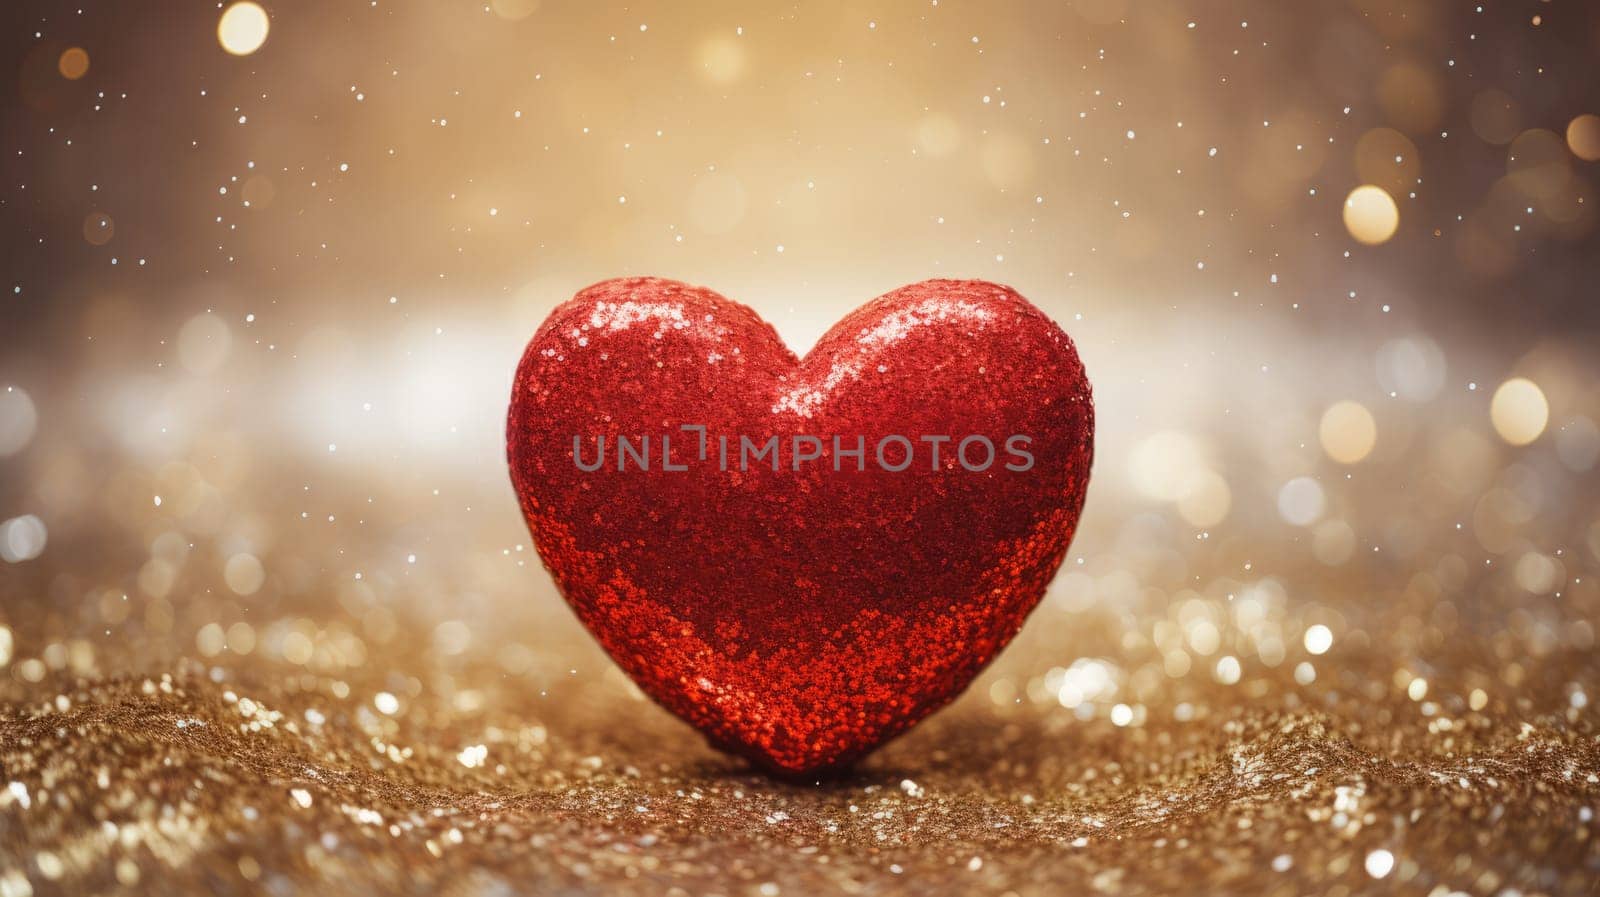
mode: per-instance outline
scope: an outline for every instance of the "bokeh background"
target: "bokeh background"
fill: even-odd
[[[935,276],[986,278],[1015,286],[1072,333],[1096,387],[1099,449],[1086,515],[1067,565],[1018,642],[941,721],[896,745],[889,791],[906,771],[977,727],[1091,762],[1085,734],[1118,764],[1162,763],[1186,737],[1217,746],[1250,711],[1323,707],[1322,725],[1378,757],[1460,755],[1429,740],[1473,721],[1483,745],[1508,745],[1536,717],[1559,744],[1586,744],[1600,602],[1599,347],[1600,10],[1587,2],[899,2],[859,4],[484,2],[58,3],[15,0],[0,18],[0,686],[13,718],[122,701],[116,684],[165,674],[213,687],[185,713],[236,715],[235,681],[255,683],[318,750],[378,740],[378,757],[438,757],[408,788],[496,770],[526,793],[551,765],[724,770],[725,764],[636,694],[569,615],[529,544],[504,468],[503,415],[519,350],[552,307],[592,281],[630,273],[687,279],[757,308],[801,351],[847,310],[900,284]],[[1335,840],[1300,882],[1375,879],[1488,892],[1507,882],[1562,891],[1593,865],[1576,802],[1548,846],[1556,860],[1468,855],[1455,879],[1409,859],[1394,824],[1346,857]],[[14,851],[0,884],[136,886],[184,866],[160,852],[65,850],[19,815],[1,837]],[[218,836],[183,859],[216,863],[190,882],[270,879],[273,869]],[[10,731],[8,813],[52,778]],[[999,759],[976,746],[982,768],[940,767],[982,796]],[[1583,757],[1565,756],[1575,802],[1593,801]],[[1448,826],[1416,844],[1459,862]],[[1173,881],[1232,868],[1194,855]],[[1240,841],[1252,875],[1279,855]],[[28,802],[78,820],[83,799]],[[273,813],[321,807],[304,788]],[[886,859],[850,854],[880,874]]]

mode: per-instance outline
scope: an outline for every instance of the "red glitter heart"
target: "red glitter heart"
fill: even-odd
[[[662,279],[634,278],[596,283],[554,311],[533,337],[517,370],[507,425],[511,477],[539,553],[570,605],[615,661],[654,699],[701,730],[713,744],[780,774],[802,774],[843,767],[955,698],[1018,631],[1065,556],[1081,511],[1092,458],[1093,410],[1089,384],[1070,338],[1044,314],[1009,288],[979,281],[932,280],[898,289],[848,314],[801,360],[755,312],[706,289]]]

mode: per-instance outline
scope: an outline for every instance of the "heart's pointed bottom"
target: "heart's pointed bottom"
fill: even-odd
[[[553,313],[531,343],[519,370],[507,432],[513,478],[539,553],[581,620],[646,694],[702,731],[713,746],[744,757],[762,770],[794,779],[835,774],[956,697],[1017,632],[1063,559],[1081,508],[1092,449],[1092,403],[1071,341],[1046,317],[1003,286],[939,280],[898,290],[849,315],[799,361],[754,313],[715,294],[668,281],[642,279],[599,283]],[[671,467],[670,435],[684,435],[683,424],[714,434],[780,435],[799,440],[818,434],[1030,434],[1031,469],[968,470],[967,464],[866,470],[835,443],[818,464],[726,469],[686,438],[676,444],[700,465]],[[663,434],[661,464],[579,469],[584,438],[636,438]]]

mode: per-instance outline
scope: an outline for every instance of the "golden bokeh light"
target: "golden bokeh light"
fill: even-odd
[[[526,18],[537,12],[541,5],[541,0],[491,0],[490,7],[495,15],[503,19],[512,21]]]
[[[1232,494],[1226,480],[1215,472],[1206,469],[1192,478],[1185,493],[1178,501],[1178,513],[1188,522],[1194,526],[1203,528],[1217,525],[1227,517],[1232,505]]]
[[[84,238],[90,245],[101,246],[109,243],[115,234],[115,225],[113,219],[104,212],[96,211],[90,213],[84,220],[82,228]]]
[[[959,147],[961,140],[961,134],[959,126],[951,117],[939,114],[930,114],[925,116],[918,122],[915,133],[915,139],[919,151],[931,157],[941,157],[949,155]]]
[[[1566,131],[1567,142],[1572,154],[1585,161],[1600,161],[1600,115],[1586,113],[1573,118]]]
[[[1312,547],[1313,556],[1321,563],[1328,566],[1336,566],[1346,563],[1353,556],[1356,545],[1356,536],[1349,524],[1340,519],[1331,519],[1319,522],[1313,530]]]
[[[259,50],[266,40],[270,27],[268,15],[263,7],[249,0],[243,0],[229,6],[223,13],[219,21],[217,31],[219,41],[224,50],[231,54],[240,56],[249,55]]]
[[[1496,145],[1501,145],[1511,142],[1519,132],[1521,119],[1520,112],[1514,99],[1504,91],[1496,88],[1490,88],[1476,93],[1470,105],[1469,115],[1472,129],[1483,141]]]
[[[1416,144],[1404,134],[1392,128],[1374,128],[1364,133],[1357,141],[1354,152],[1354,161],[1357,178],[1363,182],[1381,187],[1392,195],[1404,195],[1415,188],[1421,177],[1421,156]]]
[[[1355,464],[1366,458],[1371,452],[1376,442],[1377,432],[1375,420],[1366,407],[1352,400],[1343,400],[1329,407],[1322,416],[1319,429],[1320,441],[1329,458],[1342,464]]]
[[[1491,403],[1491,420],[1495,430],[1508,443],[1515,446],[1527,445],[1539,438],[1548,424],[1549,408],[1547,400],[1541,388],[1531,380],[1519,377],[1507,380],[1496,390]]]
[[[1436,128],[1443,114],[1444,90],[1439,77],[1433,70],[1415,62],[1407,61],[1389,67],[1378,82],[1378,96],[1386,117],[1399,129],[1414,134],[1428,132]]]
[[[63,77],[69,80],[78,80],[85,76],[89,70],[90,60],[86,51],[79,47],[71,47],[63,52],[58,59],[58,70]]]
[[[1302,476],[1290,480],[1280,488],[1277,498],[1277,504],[1280,515],[1286,522],[1296,526],[1310,526],[1322,517],[1326,504],[1326,495],[1321,485],[1310,477]]]
[[[1525,195],[1541,201],[1572,192],[1568,188],[1572,178],[1572,164],[1565,141],[1551,130],[1531,129],[1519,135],[1510,145],[1507,155],[1508,177],[1514,186]]]
[[[1,802],[30,821],[9,839],[16,888],[77,893],[105,883],[182,897],[233,879],[298,891],[427,887],[472,873],[621,894],[660,891],[659,867],[702,890],[816,891],[815,858],[741,832],[819,832],[863,789],[882,818],[828,835],[829,876],[881,892],[917,869],[926,894],[1055,888],[1123,868],[1122,891],[1350,889],[1374,882],[1560,894],[1584,890],[1593,851],[1539,803],[1584,807],[1593,785],[1548,774],[1590,760],[1600,617],[1600,310],[1583,287],[1600,273],[1600,114],[1594,34],[1558,15],[1417,0],[1171,4],[1118,0],[984,4],[563,4],[545,0],[396,4],[219,0],[212,4],[78,4],[14,27],[6,325],[0,327],[0,683],[9,725],[52,735],[51,752],[0,737]],[[962,699],[823,792],[764,782],[642,697],[545,574],[505,471],[507,387],[541,320],[586,283],[633,274],[691,280],[755,310],[798,355],[870,297],[923,278],[974,278],[1013,286],[1072,339],[1095,386],[1095,467],[1075,539],[1037,612]],[[901,384],[911,439],[946,401],[937,373],[892,357],[841,377]],[[178,852],[99,846],[106,825],[155,832],[175,800],[195,824]],[[951,553],[869,524],[851,550]],[[972,509],[973,532],[1009,519],[1010,475]],[[990,391],[969,407],[994,438],[1021,405]],[[755,540],[747,553],[835,543],[810,532]],[[947,838],[917,840],[916,821],[960,804]],[[616,853],[616,808],[656,846]],[[743,626],[741,614],[696,605],[707,626]],[[1196,796],[1239,813],[1163,812]],[[435,797],[525,794],[502,808]],[[1306,816],[1305,806],[1342,808],[1349,825]],[[561,799],[595,812],[526,813]],[[1465,836],[1511,851],[1461,851]]]
[[[1356,188],[1349,194],[1344,204],[1343,221],[1351,236],[1365,245],[1380,245],[1393,237],[1399,225],[1399,212],[1396,202],[1388,192],[1381,187],[1368,184]]]
[[[743,72],[745,65],[745,54],[743,49],[735,38],[718,36],[707,40],[699,46],[696,57],[697,66],[704,78],[714,84],[729,84],[737,80]]]
[[[28,393],[20,387],[8,385],[0,389],[0,459],[16,454],[29,444],[35,434],[38,420],[37,409]]]
[[[180,329],[177,340],[177,349],[180,362],[185,369],[197,375],[207,375],[215,373],[227,359],[231,349],[232,341],[230,328],[222,318],[210,312],[204,312],[191,317]]]
[[[1179,501],[1189,494],[1198,480],[1208,469],[1204,459],[1204,450],[1198,441],[1186,432],[1170,430],[1158,432],[1146,437],[1136,444],[1128,457],[1130,477],[1136,489],[1147,497],[1165,501]]]
[[[258,558],[248,553],[238,553],[229,558],[224,567],[224,580],[230,590],[236,594],[243,596],[252,595],[259,591],[265,580],[265,570]]]
[[[1018,189],[1029,182],[1034,170],[1034,158],[1029,143],[1017,135],[1009,133],[997,133],[989,136],[983,142],[980,151],[980,162],[984,174],[993,185],[1002,190]]]

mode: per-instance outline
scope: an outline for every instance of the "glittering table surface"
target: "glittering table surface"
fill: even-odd
[[[1420,893],[1588,893],[1600,867],[1592,809],[1600,802],[1600,753],[1586,699],[1597,685],[1588,579],[1540,610],[1514,610],[1478,631],[1451,601],[1491,600],[1497,579],[1449,554],[1396,589],[1374,584],[1356,603],[1289,604],[1280,584],[1296,575],[1216,580],[1216,586],[1117,615],[1077,604],[1070,571],[1010,651],[957,703],[838,780],[776,782],[706,748],[693,732],[639,696],[572,624],[550,619],[530,651],[519,623],[469,632],[460,622],[426,627],[366,607],[365,622],[351,619],[371,579],[339,586],[340,606],[262,625],[202,625],[193,648],[171,639],[49,638],[11,612],[0,724],[0,884],[6,894],[95,892],[538,893],[1157,893],[1193,888],[1254,893],[1358,893],[1389,885]],[[170,607],[96,589],[92,612],[142,627],[169,625]]]

